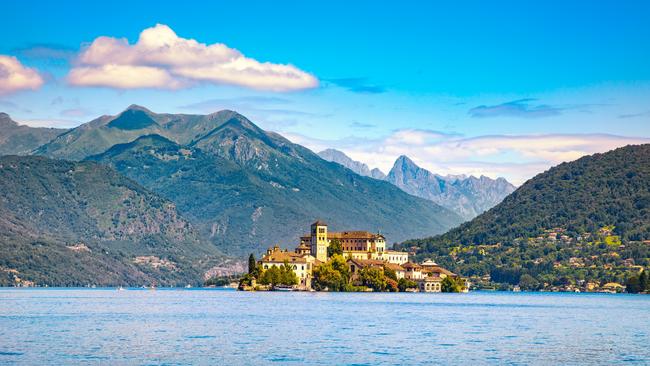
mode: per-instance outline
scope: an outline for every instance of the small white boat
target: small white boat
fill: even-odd
[[[120,286],[117,288],[117,291],[124,291],[125,290],[124,287]]]
[[[281,285],[273,287],[273,291],[297,291],[294,287],[290,286],[286,286]]]

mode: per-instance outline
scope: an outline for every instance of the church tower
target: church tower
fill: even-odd
[[[327,224],[321,221],[315,221],[311,226],[311,255],[315,257],[319,260],[323,262],[327,262],[327,250],[328,246],[327,231]]]

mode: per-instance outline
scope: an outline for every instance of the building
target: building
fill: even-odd
[[[338,240],[341,244],[343,251],[343,256],[347,258],[385,261],[390,263],[401,264],[408,262],[408,253],[390,250],[386,250],[386,242],[385,237],[381,234],[374,234],[367,231],[355,231],[329,232],[327,224],[320,220],[313,223],[309,235],[303,235],[300,239],[300,246],[309,246],[311,249],[311,255],[322,261],[327,261],[327,249],[332,240]]]
[[[291,266],[299,281],[299,286],[306,288],[311,288],[312,273],[314,266],[321,262],[309,254],[304,254],[298,253],[298,247],[295,252],[290,252],[287,250],[282,250],[277,245],[272,248],[269,248],[266,253],[260,261],[263,270],[267,270],[273,266],[281,267],[286,263]]]
[[[349,267],[351,277],[353,280],[357,279],[360,271],[365,268],[384,268],[384,266],[388,264],[382,260],[363,259],[349,258],[347,261],[348,269]]]
[[[293,270],[299,280],[299,287],[310,290],[314,268],[328,260],[328,249],[331,242],[337,239],[341,244],[342,250],[352,277],[356,278],[360,270],[364,268],[373,267],[393,270],[398,280],[404,278],[416,282],[420,292],[442,292],[441,282],[447,276],[457,277],[457,275],[441,267],[431,260],[427,260],[420,264],[409,262],[408,253],[390,250],[386,250],[386,241],[384,235],[361,231],[329,232],[326,224],[321,221],[315,221],[310,228],[310,234],[302,236],[299,244],[293,252],[280,249],[277,245],[269,249],[259,262],[263,270],[267,270],[273,266],[279,267],[288,264]]]
[[[406,263],[401,265],[405,272],[405,278],[409,280],[416,281],[416,282],[422,279],[423,278],[422,267],[419,265],[415,263],[409,262]]]
[[[387,262],[396,264],[400,265],[408,262],[408,252],[395,251],[391,250],[386,250],[388,251],[385,251],[383,256]]]
[[[439,277],[433,277],[427,276],[418,282],[418,288],[420,292],[441,292],[442,288],[441,284],[443,279]]]

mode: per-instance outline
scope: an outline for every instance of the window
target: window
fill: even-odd
[[[268,269],[268,265],[264,265],[264,269]]]

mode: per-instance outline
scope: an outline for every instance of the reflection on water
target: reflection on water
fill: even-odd
[[[224,364],[369,365],[420,364],[431,362],[438,364],[591,364],[650,363],[650,296],[632,295],[520,293],[420,294],[247,293],[225,290],[139,290],[117,291],[110,289],[0,289],[0,364]]]

